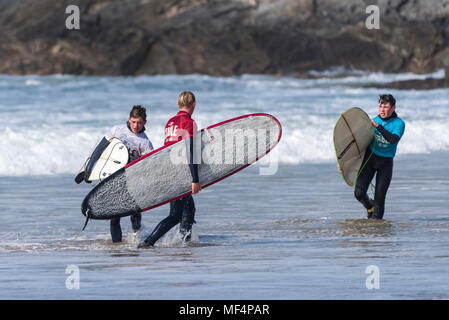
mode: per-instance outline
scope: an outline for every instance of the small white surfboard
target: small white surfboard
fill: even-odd
[[[128,161],[129,157],[127,148],[120,140],[116,138],[112,138],[107,148],[103,152],[95,164],[90,175],[89,176],[88,181],[90,182],[98,180],[102,180],[106,178],[112,174],[126,165]],[[93,150],[85,162],[79,173],[85,170],[85,167],[91,157]],[[97,144],[93,149],[94,151],[96,147],[101,140],[97,142]]]

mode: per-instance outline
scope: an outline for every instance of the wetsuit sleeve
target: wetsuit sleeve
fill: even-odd
[[[392,133],[386,130],[382,125],[378,125],[377,129],[388,142],[392,144],[396,144],[399,142],[400,138],[401,137],[396,134]]]
[[[192,176],[192,183],[197,183],[199,182],[198,171],[198,164],[194,162],[195,143],[195,138],[193,137],[187,138],[191,141],[189,141],[190,148],[189,146],[190,153],[189,158],[189,165]]]

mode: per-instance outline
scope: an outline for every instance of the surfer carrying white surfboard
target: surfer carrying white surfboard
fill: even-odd
[[[105,137],[109,140],[115,137],[119,139],[125,144],[128,149],[129,155],[129,159],[128,163],[130,163],[153,150],[153,145],[145,133],[145,125],[147,121],[146,109],[139,105],[133,107],[130,113],[129,118],[126,124],[114,126]],[[122,241],[122,230],[120,224],[120,218],[110,219],[110,231],[112,240],[114,243]],[[137,213],[130,216],[133,232],[139,231],[141,227],[141,213]]]
[[[366,152],[360,169],[357,176],[354,192],[356,198],[367,210],[367,219],[382,219],[384,214],[386,194],[388,190],[392,177],[393,165],[393,159],[396,154],[397,146],[405,130],[405,122],[396,115],[396,99],[390,94],[384,94],[379,96],[379,114],[371,122],[375,132],[374,137]],[[367,191],[370,184],[376,173],[376,179],[374,200],[369,198]]]
[[[194,147],[197,129],[195,122],[191,117],[194,111],[196,104],[196,100],[194,94],[189,91],[184,91],[179,94],[177,102],[179,108],[179,112],[167,122],[165,129],[165,135],[164,146],[170,145],[184,139],[189,139],[189,165],[192,177],[192,185],[191,194],[185,197],[170,202],[170,210],[169,215],[158,224],[153,231],[138,247],[141,248],[153,246],[155,242],[176,225],[180,222],[180,231],[184,241],[190,241],[192,225],[194,222],[195,210],[195,206],[192,194],[198,193],[201,189],[198,176],[198,165],[194,159]]]
[[[90,183],[89,179],[90,173],[97,162],[100,156],[107,148],[113,138],[117,138],[126,146],[129,155],[128,159],[128,163],[132,162],[138,158],[152,151],[153,147],[151,142],[145,133],[146,116],[146,109],[140,105],[136,105],[131,109],[128,120],[126,124],[114,126],[103,138],[98,144],[89,159],[84,169],[79,173],[75,179],[78,184],[83,180]],[[120,224],[120,218],[112,218],[110,221],[110,231],[112,240],[114,243],[122,241],[122,230]],[[132,231],[137,232],[141,227],[141,213],[138,213],[131,215]]]

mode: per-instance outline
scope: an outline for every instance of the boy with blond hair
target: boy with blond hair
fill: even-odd
[[[164,146],[168,146],[184,139],[189,139],[190,146],[189,151],[190,155],[189,165],[192,176],[192,186],[191,193],[187,196],[171,202],[169,215],[159,223],[153,231],[138,247],[141,248],[153,246],[155,242],[176,225],[180,222],[180,231],[184,241],[189,241],[191,236],[191,231],[195,213],[195,206],[192,194],[198,193],[201,189],[198,176],[198,166],[194,160],[194,140],[197,130],[195,122],[191,117],[194,111],[196,104],[196,100],[194,94],[189,91],[184,91],[179,94],[177,102],[179,108],[179,112],[167,122],[165,129],[165,135]]]

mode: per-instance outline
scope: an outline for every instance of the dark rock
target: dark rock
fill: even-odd
[[[442,79],[428,78],[423,80],[417,79],[407,80],[390,82],[386,83],[378,84],[380,83],[366,84],[362,87],[381,88],[399,89],[410,90],[427,90],[441,88],[449,88],[449,79]]]
[[[230,75],[248,73],[287,74],[303,74],[309,70],[323,70],[339,66],[367,71],[427,73],[439,68],[449,69],[449,0],[346,0],[127,0],[0,0],[0,73],[17,74],[37,73],[42,74],[61,73],[102,75],[175,74],[201,73],[215,75]],[[81,18],[80,30],[67,30],[65,24],[67,16],[65,9],[68,5],[79,5]],[[369,15],[365,10],[369,4],[377,4],[380,10],[380,29],[368,30],[364,22]]]

